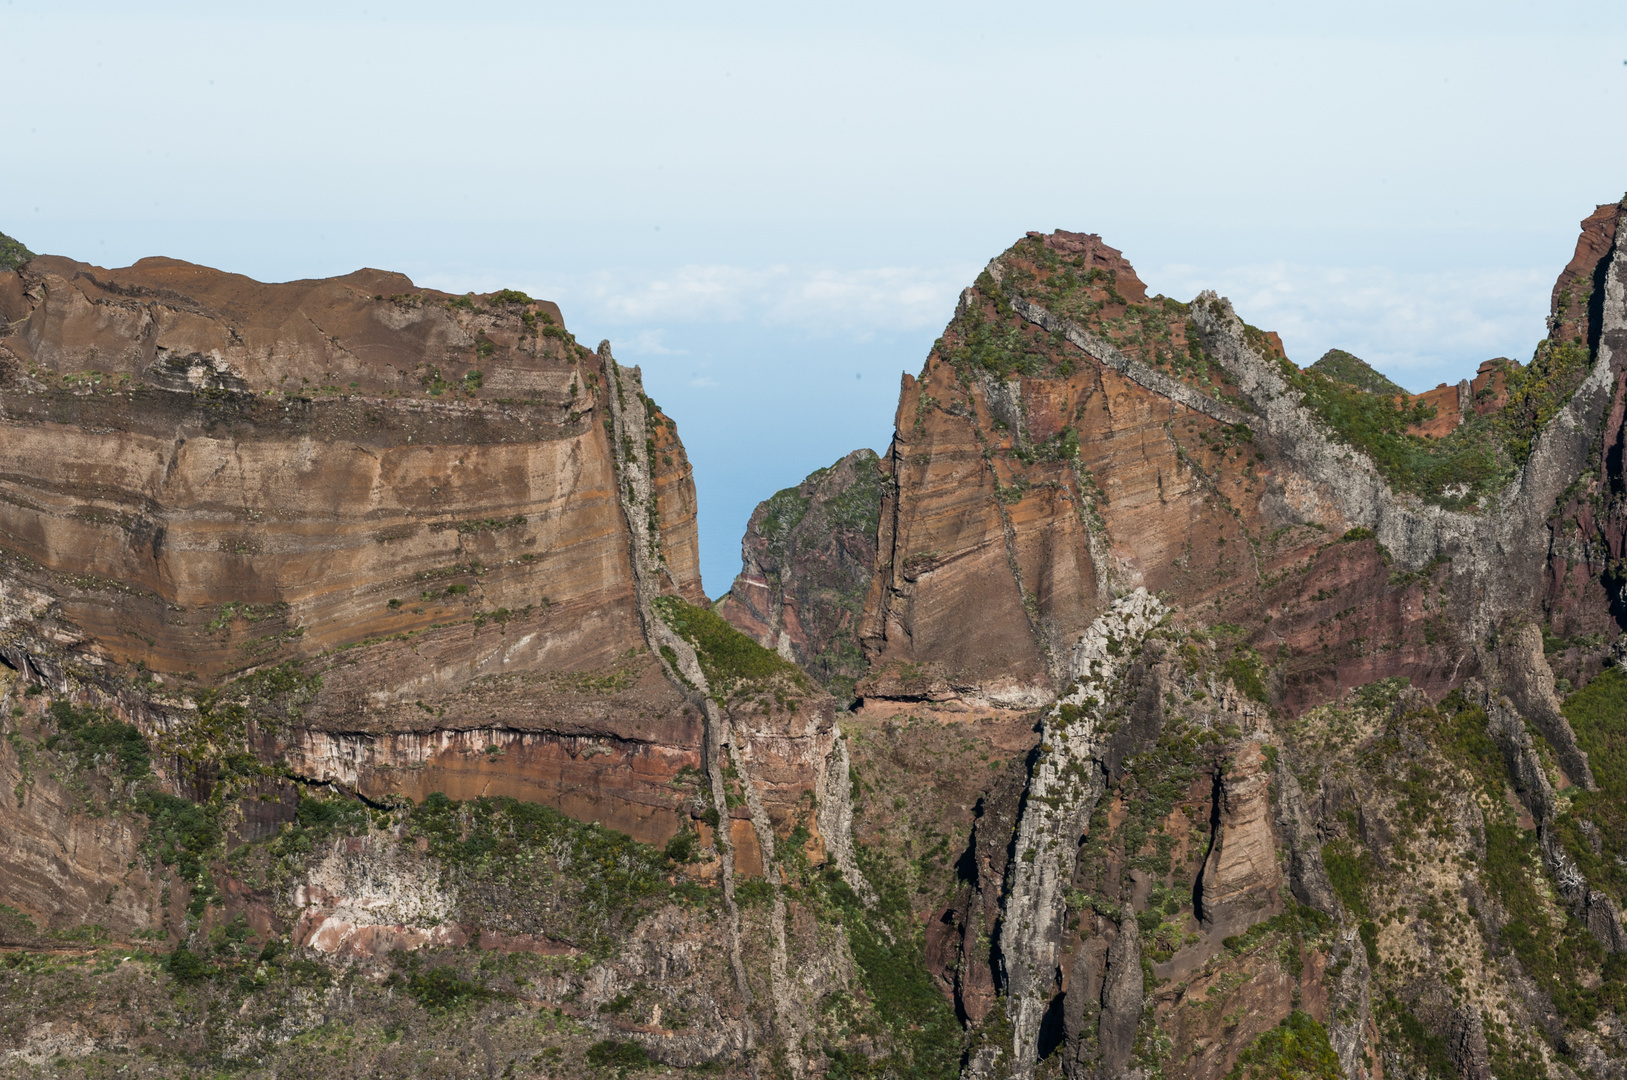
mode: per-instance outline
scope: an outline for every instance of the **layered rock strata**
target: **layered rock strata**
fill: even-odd
[[[1147,1011],[1191,1054],[1190,1076],[1219,1076],[1304,998],[1347,1076],[1372,1076],[1382,1039],[1373,1008],[1373,900],[1352,890],[1348,860],[1334,876],[1322,862],[1330,789],[1306,758],[1278,759],[1279,717],[1315,714],[1352,687],[1414,685],[1397,706],[1397,727],[1478,675],[1508,695],[1481,715],[1454,696],[1442,715],[1465,716],[1493,741],[1538,830],[1540,861],[1574,919],[1608,956],[1621,948],[1622,922],[1611,896],[1588,881],[1559,839],[1549,783],[1517,718],[1534,726],[1568,783],[1595,788],[1589,762],[1561,708],[1558,688],[1594,677],[1620,629],[1617,574],[1623,425],[1627,264],[1616,256],[1623,204],[1598,208],[1555,290],[1547,336],[1528,367],[1495,359],[1458,385],[1409,396],[1345,353],[1300,372],[1275,336],[1248,326],[1212,292],[1188,304],[1148,296],[1124,257],[1092,235],[1033,233],[994,261],[966,293],[919,376],[903,382],[862,635],[869,666],[858,686],[864,712],[998,710],[1049,706],[1019,789],[1006,789],[979,817],[967,855],[968,888],[937,922],[954,930],[941,978],[972,1031],[1002,1032],[968,1052],[972,1075],[1030,1076],[1063,1030],[1068,1075],[1116,1077],[1132,1069],[1122,1027]],[[1184,842],[1190,921],[1174,919],[1183,870],[1147,875],[1166,848],[1088,857],[1090,845],[1136,835],[1096,811],[1111,790],[1127,801],[1156,781],[1125,762],[1150,754],[1171,708],[1176,732],[1216,724],[1211,792],[1189,791],[1189,808],[1209,796],[1206,845]],[[1250,1005],[1266,1023],[1223,1032],[1185,1019],[1184,1006],[1213,998],[1220,945],[1253,939],[1294,928],[1300,961]],[[1391,1009],[1409,1010],[1464,1075],[1489,1075],[1491,1056],[1515,1052],[1452,994],[1431,978],[1386,988]],[[1143,949],[1160,942],[1151,970],[1182,987],[1151,1002],[1107,978],[1135,913]],[[1150,604],[1207,648],[1201,664],[1137,632],[1104,632],[1124,604]],[[1374,861],[1387,859],[1393,834],[1362,835]],[[1137,659],[1127,675],[1100,646],[1105,637]],[[1072,886],[1107,889],[1082,917]],[[1555,1018],[1545,1028],[1559,1048],[1577,1029]],[[1477,823],[1455,823],[1451,842],[1473,844]],[[1523,994],[1518,961],[1498,994]],[[1204,697],[1213,696],[1224,720],[1204,719]],[[767,641],[767,618],[742,616]],[[818,560],[794,569],[806,578],[824,571]],[[1364,796],[1378,820],[1396,811]],[[1433,752],[1401,737],[1417,761]]]
[[[674,424],[644,395],[638,372],[575,344],[554,305],[510,291],[464,298],[416,288],[404,276],[367,270],[343,278],[269,285],[172,260],[150,259],[117,271],[44,256],[0,276],[0,440],[7,465],[0,479],[0,656],[30,678],[116,707],[167,744],[177,765],[230,701],[243,703],[234,735],[312,781],[337,783],[370,799],[505,795],[549,802],[584,820],[600,820],[659,844],[683,828],[691,813],[673,777],[704,766],[706,716],[653,651],[649,597],[666,593],[700,603],[693,478]],[[789,802],[818,781],[811,764],[829,754],[829,734],[803,738],[768,721]]]
[[[1553,337],[1511,401],[1503,364],[1488,364],[1465,388],[1409,400],[1436,407],[1433,419],[1412,429],[1424,444],[1474,414],[1511,428],[1538,423],[1510,480],[1467,510],[1401,492],[1370,458],[1316,412],[1276,339],[1242,323],[1226,301],[1207,293],[1189,305],[1152,299],[1118,252],[1078,233],[1032,234],[987,267],[917,378],[905,377],[893,445],[884,463],[895,486],[883,505],[877,578],[867,605],[864,637],[871,664],[860,691],[873,700],[943,700],[1021,707],[1050,700],[1064,685],[1065,650],[1115,594],[1140,585],[1169,597],[1183,616],[1247,628],[1249,650],[1276,650],[1284,704],[1300,709],[1344,687],[1398,674],[1440,693],[1477,670],[1476,640],[1505,619],[1535,612],[1580,625],[1564,608],[1609,611],[1610,600],[1575,606],[1559,598],[1552,547],[1579,547],[1555,525],[1556,504],[1588,466],[1602,423],[1611,446],[1621,418],[1606,411],[1619,395],[1622,305],[1607,302],[1626,273],[1603,224],[1617,209],[1602,208],[1577,250],[1597,295],[1590,360],[1578,369]],[[1599,587],[1616,534],[1606,525],[1581,566],[1570,556],[1563,571],[1573,592]],[[1581,508],[1571,512],[1584,536],[1592,528]],[[1570,325],[1560,310],[1557,290],[1553,332]]]

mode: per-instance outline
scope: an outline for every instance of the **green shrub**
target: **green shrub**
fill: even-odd
[[[31,251],[19,241],[5,234],[0,233],[0,272],[12,270],[35,258],[35,253]]]
[[[1487,714],[1455,694],[1442,703],[1437,735],[1444,753],[1467,768],[1486,797],[1503,810],[1487,815],[1484,836],[1486,853],[1480,876],[1487,893],[1497,899],[1510,918],[1500,934],[1501,944],[1514,954],[1529,977],[1550,991],[1557,1012],[1571,1023],[1590,1024],[1610,998],[1607,987],[1587,988],[1584,972],[1596,971],[1605,959],[1599,944],[1571,913],[1565,912],[1560,926],[1551,925],[1544,913],[1545,902],[1535,882],[1545,874],[1535,835],[1521,829],[1503,802],[1511,780],[1502,753],[1486,733]],[[1612,688],[1608,682],[1595,693],[1604,711]],[[1560,836],[1564,835],[1563,824],[1575,815],[1561,818]]]
[[[533,302],[532,298],[522,291],[505,288],[492,294],[488,301],[492,306],[508,304],[529,304]]]
[[[1372,857],[1365,849],[1352,853],[1353,841],[1337,841],[1323,849],[1323,860],[1332,886],[1347,909],[1360,918],[1365,918],[1368,913],[1365,886],[1372,869]]]
[[[149,817],[150,829],[144,847],[165,866],[175,866],[182,878],[200,887],[208,880],[207,861],[221,841],[222,834],[215,813],[209,808],[163,792],[149,790],[141,794],[137,806]]]
[[[1435,419],[1436,407],[1417,401],[1405,406],[1395,397],[1376,395],[1309,371],[1289,374],[1291,384],[1302,393],[1305,404],[1330,428],[1335,437],[1365,454],[1396,490],[1417,495],[1444,506],[1469,505],[1494,488],[1509,472],[1488,422],[1467,421],[1440,440],[1407,433],[1407,428]]]
[[[463,980],[447,968],[433,968],[428,971],[415,973],[410,978],[407,985],[407,992],[425,1008],[434,1011],[446,1011],[471,1005],[492,996],[492,992],[479,984]]]
[[[606,1039],[594,1044],[586,1051],[586,1058],[589,1063],[601,1067],[622,1070],[631,1070],[647,1068],[653,1064],[643,1047],[636,1043]]]
[[[1296,1009],[1276,1027],[1260,1035],[1238,1058],[1228,1075],[1229,1080],[1342,1080],[1343,1072],[1337,1055],[1331,1046],[1325,1028],[1309,1015]]]
[[[46,739],[44,745],[49,749],[61,749],[92,757],[110,756],[116,758],[123,774],[130,779],[145,775],[150,769],[150,753],[146,742],[138,729],[132,725],[109,719],[100,710],[78,710],[65,700],[56,700],[47,709],[59,733]]]
[[[1264,703],[1268,701],[1269,696],[1259,670],[1257,657],[1251,651],[1239,647],[1233,656],[1222,665],[1222,672],[1231,680],[1238,690],[1254,701]]]
[[[1358,930],[1370,967],[1376,966],[1380,958],[1378,947],[1378,925],[1371,920],[1365,919],[1358,924]]]
[[[174,978],[184,983],[198,982],[209,977],[212,970],[203,958],[192,952],[184,945],[178,945],[165,960],[164,969]]]
[[[698,835],[692,830],[686,828],[671,837],[665,846],[664,853],[666,858],[678,864],[684,864],[693,860],[698,842]]]

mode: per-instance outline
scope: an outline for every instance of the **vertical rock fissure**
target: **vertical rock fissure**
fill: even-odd
[[[783,874],[777,859],[775,837],[771,820],[751,777],[749,769],[737,741],[731,741],[728,749],[731,760],[741,780],[745,801],[760,851],[764,875],[773,892],[770,986],[774,1002],[777,1042],[788,1047],[800,1047],[807,1032],[797,1022],[798,1017],[789,987],[786,936],[786,909],[783,891]],[[806,1074],[806,1060],[799,1054],[788,1054],[788,1060],[795,1076]]]
[[[1097,601],[1104,610],[1109,606],[1114,596],[1119,575],[1111,554],[1111,543],[1106,524],[1099,510],[1099,488],[1092,473],[1083,463],[1077,452],[1068,459],[1069,468],[1074,480],[1078,516],[1085,535],[1087,550],[1096,582]]]
[[[1208,914],[1205,909],[1204,891],[1205,873],[1211,863],[1218,844],[1224,794],[1222,774],[1218,764],[1212,778],[1211,806],[1209,818],[1209,840],[1194,881],[1192,898],[1195,918],[1200,923],[1204,922]]]
[[[729,813],[721,757],[729,740],[726,717],[710,698],[707,683],[693,646],[669,628],[654,611],[653,601],[659,594],[659,567],[654,565],[649,542],[650,520],[642,511],[654,482],[650,463],[638,461],[635,449],[646,445],[647,418],[641,391],[632,398],[637,407],[630,407],[622,387],[621,370],[614,360],[608,340],[597,348],[606,385],[605,400],[609,413],[608,432],[619,502],[629,529],[628,550],[633,573],[638,614],[647,642],[668,677],[704,716],[703,749],[713,807],[719,819],[714,838],[720,865],[720,876],[729,925],[729,957],[739,995],[747,1009],[742,1015],[745,1048],[753,1048],[756,1038],[749,1011],[753,998],[744,966],[740,912],[735,893],[733,854],[727,836]]]
[[[1015,528],[1005,504],[1002,484],[991,453],[988,439],[978,423],[975,409],[969,419],[976,439],[985,450],[984,461],[993,485],[995,505],[1000,518],[1008,568],[1018,593],[1018,597],[1035,641],[1043,655],[1048,675],[1054,683],[1061,683],[1060,662],[1048,629],[1040,618],[1036,600],[1026,587],[1017,551]],[[1020,419],[1012,427],[1014,437],[1019,443],[1024,439]]]
[[[852,843],[852,801],[850,759],[843,734],[838,726],[833,729],[833,751],[826,765],[816,814],[820,830],[824,839],[827,858],[834,860],[844,879],[868,908],[874,909],[879,902],[879,897],[858,867]]]
[[[660,527],[654,512],[654,475],[650,451],[648,401],[639,384],[629,393],[624,381],[638,379],[637,368],[625,373],[615,362],[606,341],[598,348],[606,382],[610,440],[620,503],[629,528],[629,554],[634,575],[639,615],[648,643],[670,679],[704,716],[704,755],[712,803],[718,822],[715,838],[729,923],[730,960],[741,1000],[749,1006],[754,999],[744,965],[741,912],[736,898],[734,849],[729,833],[730,811],[724,765],[726,760],[738,777],[762,861],[764,876],[773,891],[770,932],[770,987],[778,1043],[799,1046],[803,1037],[789,977],[783,873],[778,861],[772,821],[753,778],[747,756],[724,710],[716,702],[693,645],[671,629],[653,608],[665,570],[661,548],[652,536]],[[851,845],[851,810],[846,753],[838,733],[832,755],[841,791],[827,791],[820,808],[829,807],[826,833],[844,877],[868,906],[875,906],[876,895],[857,868]],[[748,1012],[743,1020],[747,1050],[759,1041]],[[795,1075],[807,1073],[807,1060],[794,1054],[788,1059]]]

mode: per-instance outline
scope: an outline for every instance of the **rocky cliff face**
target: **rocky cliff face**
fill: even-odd
[[[708,725],[727,724],[651,645],[667,631],[650,604],[660,596],[704,603],[697,571],[694,484],[675,426],[643,393],[638,373],[574,343],[554,306],[513,292],[462,298],[417,289],[404,277],[368,270],[337,280],[268,285],[171,260],[151,259],[120,271],[40,257],[0,277],[0,412],[7,470],[0,482],[0,656],[30,684],[131,721],[161,749],[159,770],[194,798],[211,794],[222,755],[247,750],[305,782],[337,785],[375,802],[502,795],[543,802],[658,844],[689,828],[694,808],[680,776],[706,770]],[[733,749],[764,756],[770,818],[786,832],[800,795],[813,791],[830,750],[829,700],[803,694],[801,712],[782,694]],[[730,812],[741,869],[764,872],[749,814]]]
[[[537,960],[507,998],[604,1008],[603,1043],[675,1064],[756,1059],[818,1025],[811,1003],[854,977],[854,959],[780,895],[785,877],[799,872],[857,898],[860,925],[877,902],[852,853],[845,767],[831,698],[788,661],[748,641],[707,609],[697,570],[694,483],[675,425],[644,393],[638,371],[576,344],[554,306],[512,291],[452,298],[383,272],[275,286],[160,258],[115,271],[46,256],[0,275],[0,652],[6,729],[0,897],[5,947],[157,941],[176,985],[237,975],[234,1003],[266,1002],[303,1031],[317,1012],[299,978],[260,994],[275,956],[303,956],[388,978],[392,955],[439,971],[414,994],[440,1012],[468,997],[443,960],[470,948]],[[206,1000],[177,1040],[151,1041],[116,1017],[80,1011],[68,1025],[28,1011],[6,1032],[8,1063],[88,1047],[241,1061],[283,1052],[274,1020],[240,1027]]]
[[[1556,499],[1585,470],[1618,377],[1604,313],[1593,363],[1575,342],[1551,336],[1528,368],[1485,365],[1472,384],[1397,401],[1288,365],[1275,338],[1242,323],[1226,302],[1207,294],[1189,305],[1145,295],[1128,262],[1093,236],[1032,234],[988,266],[916,379],[905,377],[894,445],[886,460],[897,489],[884,506],[878,578],[865,614],[871,672],[860,689],[875,700],[957,699],[968,705],[1017,705],[1049,701],[1065,683],[1065,651],[1113,595],[1138,585],[1168,597],[1183,616],[1247,631],[1235,645],[1241,667],[1269,669],[1288,708],[1301,708],[1346,687],[1397,674],[1441,692],[1476,670],[1474,639],[1502,619],[1536,610]],[[1614,256],[1594,252],[1586,277],[1607,293]],[[1600,246],[1591,218],[1577,258]],[[1460,618],[1444,619],[1448,595]]]
[[[1020,782],[986,785],[954,898],[930,917],[929,954],[971,1035],[965,1067],[971,1075],[1222,1075],[1291,1059],[1317,1076],[1443,1070],[1468,1075],[1558,1074],[1557,1053],[1599,1077],[1621,1074],[1621,896],[1609,886],[1608,798],[1593,798],[1616,709],[1610,647],[1621,631],[1615,567],[1623,390],[1624,267],[1615,242],[1624,204],[1598,208],[1555,289],[1548,334],[1528,366],[1494,359],[1457,385],[1408,396],[1353,356],[1335,352],[1303,372],[1213,293],[1186,304],[1147,294],[1127,260],[1092,235],[1032,233],[987,266],[916,377],[904,380],[862,633],[868,661],[859,716],[920,713],[953,724],[1042,709]],[[1514,867],[1543,868],[1554,905],[1549,916],[1482,916],[1476,934],[1453,933],[1464,913],[1530,907]],[[1561,824],[1545,791],[1573,784],[1586,808]],[[1581,988],[1561,1005],[1544,980]],[[1433,822],[1425,856],[1415,850],[1423,820]],[[1574,706],[1561,698],[1598,676]]]
[[[876,560],[876,541],[885,480],[874,452],[860,449],[760,504],[751,517],[742,544],[743,570],[717,608],[720,614],[760,643],[799,664],[842,701],[851,700],[853,686],[867,671],[858,635]]]
[[[676,432],[628,368],[574,345],[551,307],[512,293],[449,298],[382,274],[271,287],[164,261],[115,272],[39,258],[4,276],[0,608],[0,843],[0,1069],[94,1075],[137,1060],[152,1074],[597,1076],[696,1067],[724,1075],[1379,1080],[1387,1076],[1622,1080],[1627,1059],[1627,678],[1619,664],[1627,281],[1617,205],[1590,216],[1531,363],[1489,360],[1471,381],[1405,396],[1347,353],[1301,369],[1220,297],[1151,298],[1122,254],[1084,233],[1030,234],[987,266],[902,398],[888,455],[854,454],[761,505],[743,543],[743,575],[713,610],[694,575],[693,491]]]
[[[122,702],[156,729],[179,732],[198,721],[196,689],[261,690],[284,732],[253,732],[313,779],[335,779],[369,796],[498,793],[547,799],[660,840],[678,820],[665,779],[695,758],[700,724],[646,653],[606,407],[609,393],[641,397],[637,376],[574,344],[553,305],[509,292],[471,300],[416,289],[403,277],[368,270],[339,280],[268,285],[173,261],[151,259],[121,271],[41,257],[0,280],[8,334],[0,343],[6,469],[0,524],[5,573],[0,629],[8,662],[66,692],[77,685]],[[646,456],[655,479],[643,502],[658,533],[660,588],[699,600],[693,486],[672,423],[641,398],[651,420]]]

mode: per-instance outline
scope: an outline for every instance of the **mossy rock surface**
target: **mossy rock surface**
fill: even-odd
[[[35,253],[19,241],[3,233],[0,233],[0,272],[12,270],[35,258]]]

